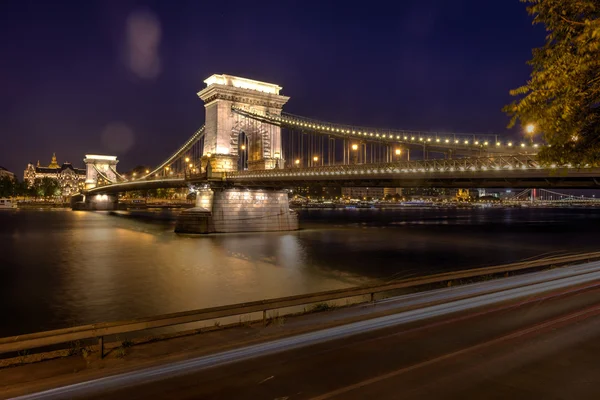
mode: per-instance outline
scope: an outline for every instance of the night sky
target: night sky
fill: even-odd
[[[408,0],[384,2],[318,1],[144,1],[5,1],[0,1],[0,135],[0,164],[20,176],[29,161],[49,164],[52,152],[56,152],[59,162],[70,161],[82,168],[84,153],[118,154],[121,172],[139,164],[156,165],[204,123],[203,103],[195,94],[204,87],[203,80],[217,72],[276,83],[283,86],[282,94],[292,96],[284,111],[329,121],[378,127],[465,132],[505,133],[508,119],[500,109],[511,100],[507,91],[524,83],[531,71],[525,62],[531,57],[531,49],[543,44],[545,32],[541,26],[533,27],[524,5],[517,0]]]

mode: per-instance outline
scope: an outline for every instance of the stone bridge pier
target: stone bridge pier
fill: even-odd
[[[102,194],[84,195],[80,194],[72,197],[71,200],[71,206],[73,210],[98,211],[108,211],[120,209],[118,201],[118,194]]]
[[[288,191],[284,190],[276,190],[211,187],[205,187],[198,190],[196,200],[196,206],[183,212],[178,216],[175,231],[179,233],[222,233],[245,232],[286,231],[298,229],[298,219],[297,214],[289,209]]]

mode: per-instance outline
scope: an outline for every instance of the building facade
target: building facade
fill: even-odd
[[[15,176],[13,172],[9,171],[5,168],[1,166],[0,167],[0,178],[7,177],[13,180],[15,179]]]
[[[363,200],[382,199],[384,196],[384,188],[380,187],[371,188],[365,187],[342,187],[342,196],[345,198]]]
[[[24,173],[24,179],[28,184],[31,187],[36,179],[47,178],[58,180],[61,190],[61,195],[66,197],[77,193],[85,187],[86,173],[86,169],[81,169],[73,167],[71,163],[65,162],[61,165],[58,164],[55,154],[53,154],[51,162],[47,167],[42,167],[38,161],[36,166],[29,162]]]

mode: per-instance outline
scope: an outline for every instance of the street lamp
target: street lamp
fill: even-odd
[[[187,163],[190,161],[189,157],[186,157],[185,160],[186,164]]]
[[[244,144],[241,145],[241,150],[245,150],[246,149],[246,145]]]
[[[148,174],[149,174],[150,171],[149,170],[145,170],[145,173]]]
[[[191,162],[189,165],[189,168],[192,168],[193,166],[193,165]]]
[[[358,145],[357,144],[353,144],[352,146],[352,150],[355,151],[359,150],[358,149]]]
[[[535,125],[530,123],[526,125],[526,132],[531,135],[534,134],[535,130]]]
[[[299,158],[298,160],[297,158],[295,161],[296,166],[299,166],[300,162]]]

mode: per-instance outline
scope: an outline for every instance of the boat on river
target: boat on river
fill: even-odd
[[[12,202],[13,201],[9,198],[0,198],[0,210],[5,209],[9,209],[16,208],[16,204]]]

